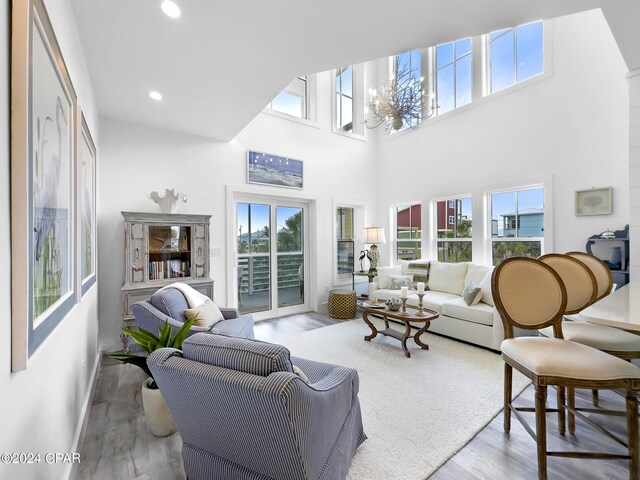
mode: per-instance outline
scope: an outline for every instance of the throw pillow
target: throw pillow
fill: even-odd
[[[406,268],[406,274],[410,274],[413,275],[413,284],[414,288],[417,288],[416,284],[419,282],[425,283],[425,289],[428,290],[428,286],[430,265],[430,261],[417,261],[415,262],[409,262]]]
[[[473,282],[469,282],[465,287],[462,293],[463,298],[466,304],[469,306],[475,305],[480,302],[483,292],[481,288]]]
[[[492,295],[492,288],[491,283],[493,271],[492,269],[491,271],[487,272],[484,278],[479,285],[483,292],[481,299],[482,302],[495,307]]]
[[[208,298],[203,304],[197,307],[187,309],[183,312],[188,321],[197,315],[195,326],[205,327],[209,327],[224,319],[223,315],[215,303]]]
[[[297,375],[302,381],[308,385],[310,384],[310,382],[308,378],[300,368],[295,365],[291,365],[293,366],[293,373]]]
[[[379,289],[389,289],[389,279],[390,275],[398,275],[402,274],[402,267],[399,265],[395,266],[377,267],[377,280]]]
[[[400,290],[402,286],[406,287],[411,288],[413,281],[413,275],[389,275],[389,290]]]

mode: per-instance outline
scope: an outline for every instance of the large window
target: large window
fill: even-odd
[[[335,88],[336,92],[336,106],[335,111],[336,115],[335,122],[335,128],[348,132],[353,132],[354,103],[353,98],[353,66],[341,68],[336,70]]]
[[[402,260],[421,259],[421,204],[414,204],[412,205],[405,205],[396,207],[396,237],[397,259]]]
[[[435,209],[435,213],[437,233],[437,243],[438,261],[445,262],[460,262],[472,260],[472,201],[471,197],[465,197],[445,200],[436,202]]]
[[[268,108],[283,113],[299,118],[308,119],[308,81],[307,76],[302,76],[295,79],[269,103]]]
[[[391,74],[398,76],[404,72],[408,73],[407,80],[411,77],[416,81],[420,81],[422,77],[422,71],[421,50],[417,49],[396,55],[394,65],[394,70]],[[417,120],[412,120],[412,126],[416,125],[421,121],[416,119]],[[403,128],[410,126],[405,124]]]
[[[495,92],[532,77],[543,72],[543,22],[539,21],[512,28],[489,33],[490,77],[490,92]]]
[[[540,187],[511,191],[490,194],[491,215],[491,239],[493,264],[496,265],[508,257],[521,256],[536,258],[543,253],[544,231],[544,189]]]
[[[354,209],[349,207],[337,207],[337,222],[336,226],[337,234],[337,264],[338,274],[348,274],[354,272]]]
[[[472,42],[470,38],[460,40],[439,45],[435,47],[434,87],[436,99],[436,111],[439,115],[471,102],[472,96]]]

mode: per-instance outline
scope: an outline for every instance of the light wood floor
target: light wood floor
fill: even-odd
[[[77,476],[78,479],[105,480],[185,480],[181,457],[181,440],[178,433],[162,438],[151,435],[146,427],[141,402],[141,384],[145,375],[134,366],[120,364],[107,357],[103,357]],[[510,435],[503,434],[501,413],[471,441],[431,476],[429,480],[532,480],[537,479],[537,467],[535,443],[514,417]],[[628,461],[617,461],[548,458],[549,479],[592,479],[625,480],[629,478]],[[556,450],[565,448],[594,449],[624,454],[624,449],[579,421],[575,436],[567,434],[564,438],[557,434],[556,414],[548,414],[548,448]],[[332,325],[341,322],[316,312],[260,322],[255,327],[256,338],[268,341],[276,341],[283,336]],[[602,408],[623,408],[623,399],[613,393],[601,392]],[[606,417],[606,425],[625,439],[626,429],[624,418]],[[533,406],[533,387],[528,387],[517,400],[519,405]],[[578,391],[578,401],[590,399],[590,393]],[[555,391],[549,390],[549,406],[555,406]],[[525,414],[534,426],[533,414]],[[473,408],[472,397],[468,407]],[[429,415],[427,406],[423,415]],[[473,392],[462,392],[467,395]]]

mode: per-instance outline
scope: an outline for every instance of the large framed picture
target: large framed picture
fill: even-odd
[[[77,121],[81,128],[77,147],[78,155],[78,177],[79,233],[80,275],[82,296],[96,281],[96,148],[84,116],[81,112]]]
[[[12,6],[11,125],[12,270],[12,371],[26,370],[27,361],[75,304],[75,185],[75,119],[76,95],[50,21],[42,0],[14,0]]]
[[[260,152],[248,151],[247,156],[247,179],[248,183],[303,189],[303,161]]]
[[[612,214],[612,187],[604,187],[602,188],[595,188],[584,190],[579,190],[575,192],[575,213],[577,216],[598,215]]]

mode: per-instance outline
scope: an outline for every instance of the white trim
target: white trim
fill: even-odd
[[[627,72],[626,77],[628,79],[632,79],[632,78],[640,76],[640,67],[639,67],[637,68],[636,68]]]
[[[236,211],[235,205],[240,197],[261,197],[269,200],[291,202],[306,205],[305,225],[308,229],[308,233],[305,237],[305,252],[309,252],[305,257],[305,286],[306,296],[304,305],[287,307],[286,315],[308,311],[317,311],[318,305],[317,279],[315,274],[318,270],[318,257],[310,252],[317,252],[319,230],[317,220],[317,212],[319,196],[300,191],[283,190],[274,191],[273,187],[254,185],[226,185],[226,211],[227,225],[232,227],[226,229],[226,274],[227,296],[226,305],[237,307],[237,296],[233,286],[237,284],[236,266],[238,262],[237,242],[235,237]],[[256,320],[269,318],[275,315],[271,312],[271,314],[253,314]]]
[[[314,128],[318,129],[322,128],[317,124],[317,122],[297,117],[287,114],[265,107],[260,113],[265,114],[283,119],[303,125]]]

